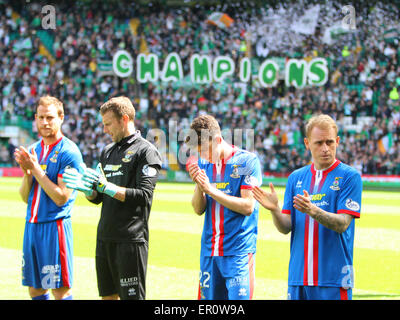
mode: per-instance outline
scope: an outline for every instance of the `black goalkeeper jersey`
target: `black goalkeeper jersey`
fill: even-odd
[[[102,193],[98,193],[97,197],[91,201],[97,204],[102,202],[101,215],[97,231],[97,240],[117,242],[148,242],[149,238],[148,222],[152,203],[153,193],[162,164],[161,157],[156,147],[142,137],[138,130],[134,134],[121,140],[120,142],[111,144],[105,147],[100,156],[100,162],[105,175],[108,181],[118,186],[127,188],[125,201],[122,202]]]

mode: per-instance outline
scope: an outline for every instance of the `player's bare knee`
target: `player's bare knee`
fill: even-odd
[[[56,300],[60,300],[64,299],[72,294],[72,292],[71,288],[66,287],[62,287],[60,288],[52,289],[52,293],[55,299]]]
[[[42,288],[38,288],[30,287],[28,289],[30,297],[33,298],[46,294],[49,291],[47,290]]]

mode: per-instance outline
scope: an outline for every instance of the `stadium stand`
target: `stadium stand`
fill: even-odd
[[[4,132],[6,126],[14,125],[30,135],[24,138],[25,143],[37,135],[32,124],[36,99],[45,94],[55,95],[65,103],[66,115],[63,132],[78,144],[87,164],[95,165],[100,151],[109,141],[102,132],[101,119],[98,112],[99,106],[110,97],[123,94],[133,99],[137,112],[136,126],[145,135],[152,128],[162,129],[167,135],[171,126],[176,125],[178,131],[187,129],[192,119],[200,113],[209,112],[215,115],[225,129],[246,128],[255,130],[254,142],[249,148],[259,156],[265,172],[284,175],[310,161],[310,156],[303,148],[303,122],[317,112],[328,113],[339,122],[341,143],[338,153],[339,159],[355,167],[364,174],[400,175],[400,107],[397,89],[400,85],[399,2],[392,3],[369,1],[355,5],[356,27],[354,32],[335,32],[331,21],[340,21],[344,16],[340,9],[346,3],[338,1],[291,1],[284,4],[274,0],[266,4],[260,1],[235,1],[220,3],[216,1],[184,1],[184,5],[174,5],[174,1],[102,1],[62,1],[56,4],[57,19],[55,29],[42,29],[41,22],[43,1],[19,2],[4,0],[0,4],[0,132],[3,136],[0,151],[0,166],[12,165],[12,146],[22,142],[14,137],[10,140]],[[213,57],[224,54],[232,57],[237,65],[241,57],[250,57],[255,66],[263,61],[265,53],[277,59],[324,57],[329,61],[329,80],[323,87],[286,88],[282,79],[274,88],[261,88],[254,79],[247,86],[243,86],[236,75],[222,84],[202,85],[191,84],[188,80],[177,83],[138,83],[133,77],[119,78],[113,75],[110,65],[113,54],[119,49],[127,49],[134,59],[143,51],[158,54],[160,66],[169,52],[178,52],[181,58],[185,76],[189,71],[189,57],[195,53],[207,54]],[[292,28],[307,9],[319,5],[319,14],[313,35],[305,35]],[[205,23],[210,13],[219,11],[228,14],[234,21],[230,27],[222,28]],[[164,169],[170,168],[167,154],[164,159]],[[178,142],[175,150],[182,148],[182,142]],[[183,164],[172,169],[185,169]]]

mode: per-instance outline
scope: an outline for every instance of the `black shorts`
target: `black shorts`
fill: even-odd
[[[118,242],[105,242],[97,239],[96,254],[96,267],[98,288],[100,297],[118,294],[121,299],[125,300],[129,299],[134,300],[145,300],[145,283],[148,255],[148,247],[147,243]]]

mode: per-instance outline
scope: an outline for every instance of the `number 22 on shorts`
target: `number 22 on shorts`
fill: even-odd
[[[205,272],[200,271],[199,275],[200,287],[203,288],[209,288],[209,283],[208,283],[210,279],[210,273],[205,271]]]

